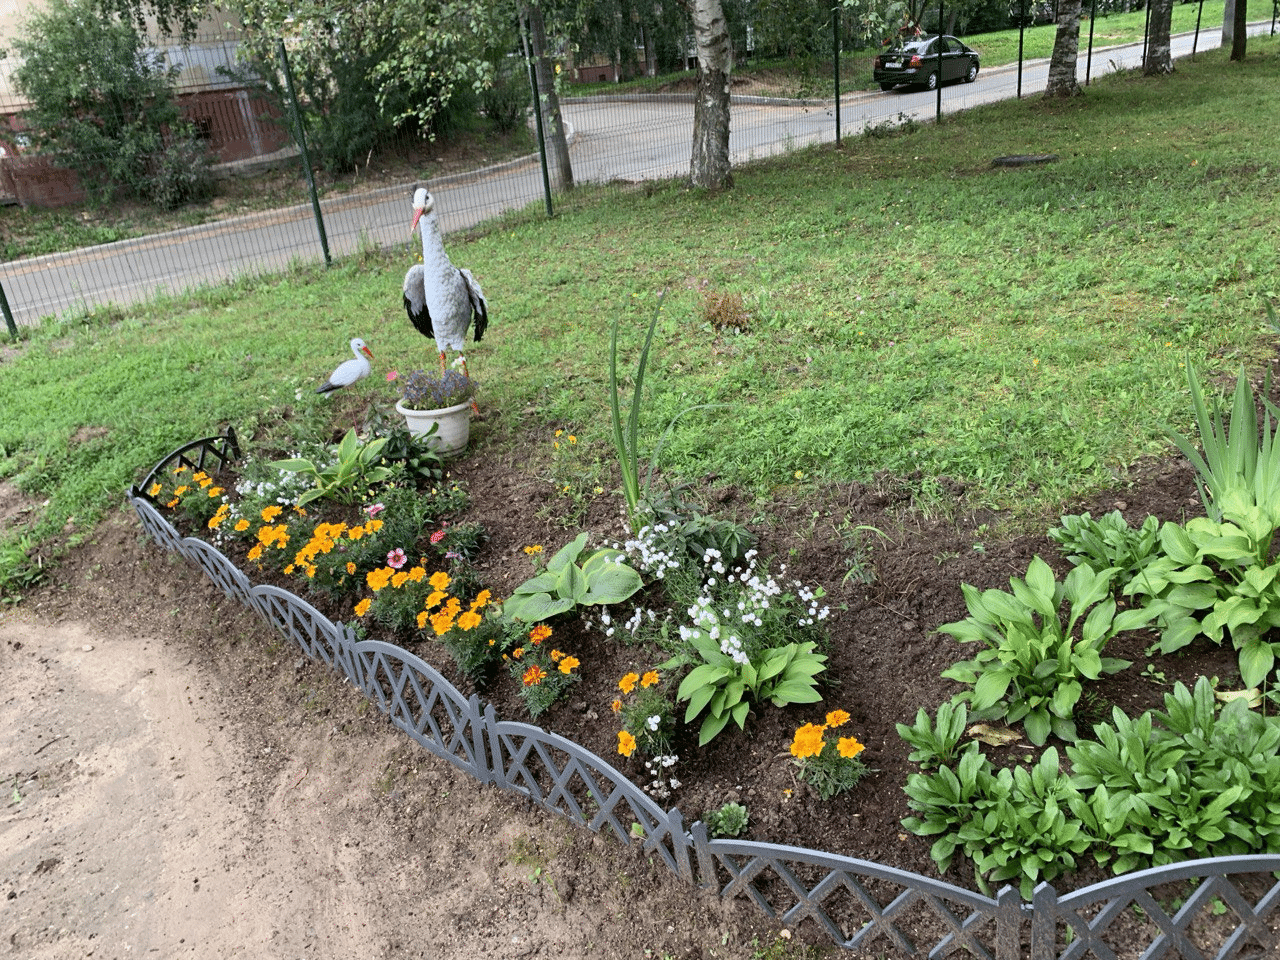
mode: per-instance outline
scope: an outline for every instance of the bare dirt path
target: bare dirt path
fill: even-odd
[[[52,584],[0,617],[0,956],[45,960],[88,957],[295,958],[751,957],[774,936],[754,913],[698,893],[621,846],[564,824],[429,757],[380,718],[359,695],[276,639],[256,620],[208,586],[201,575],[142,540],[131,517],[120,514],[60,568]]]

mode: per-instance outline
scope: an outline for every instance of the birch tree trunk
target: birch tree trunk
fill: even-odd
[[[732,48],[720,0],[688,0],[694,30],[699,68],[695,107],[690,179],[693,186],[705,189],[721,189],[733,186],[729,155],[730,109],[730,74],[732,66]]]
[[[1221,47],[1232,47],[1234,39],[1235,0],[1225,0],[1223,20]]]
[[[1171,54],[1171,20],[1173,9],[1173,0],[1151,0],[1150,15],[1150,32],[1147,49],[1147,56],[1144,66],[1144,75],[1149,76],[1174,73],[1174,67]]]
[[[553,190],[567,192],[573,190],[574,182],[565,129],[555,85],[555,74],[547,53],[547,40],[545,24],[540,5],[530,4],[524,7],[523,13],[528,29],[540,102],[547,154],[548,176]]]
[[[1047,82],[1046,97],[1067,97],[1079,94],[1081,90],[1077,80],[1077,66],[1082,0],[1061,0],[1058,7],[1057,27]]]

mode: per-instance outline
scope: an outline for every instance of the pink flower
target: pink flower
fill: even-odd
[[[386,377],[387,382],[392,382],[398,379],[398,374],[396,370],[391,370],[387,372]]]
[[[365,513],[371,518],[374,517],[385,509],[384,503],[374,503],[363,508]]]
[[[431,544],[439,544],[445,535],[445,531],[442,529],[431,534],[429,539]]]
[[[387,563],[389,567],[397,570],[404,566],[407,561],[407,557],[404,551],[400,548],[395,548],[387,554]]]

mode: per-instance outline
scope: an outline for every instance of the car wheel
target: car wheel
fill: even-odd
[[[883,82],[879,84],[882,91],[888,91],[894,88],[894,83]]]
[[[938,85],[938,77],[937,73],[930,73],[927,77],[924,83],[925,90],[933,91],[937,89]]]
[[[971,63],[969,67],[968,72],[965,79],[967,83],[971,83],[975,82],[978,72],[978,66]]]

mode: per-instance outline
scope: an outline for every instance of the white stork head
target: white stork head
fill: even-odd
[[[358,357],[360,353],[365,354],[369,359],[373,359],[373,355],[367,345],[362,339],[357,337],[350,340],[350,346],[352,350]]]
[[[414,208],[414,215],[411,227],[411,235],[417,229],[420,218],[431,211],[434,205],[434,200],[426,189],[420,187],[415,190],[413,206]]]

